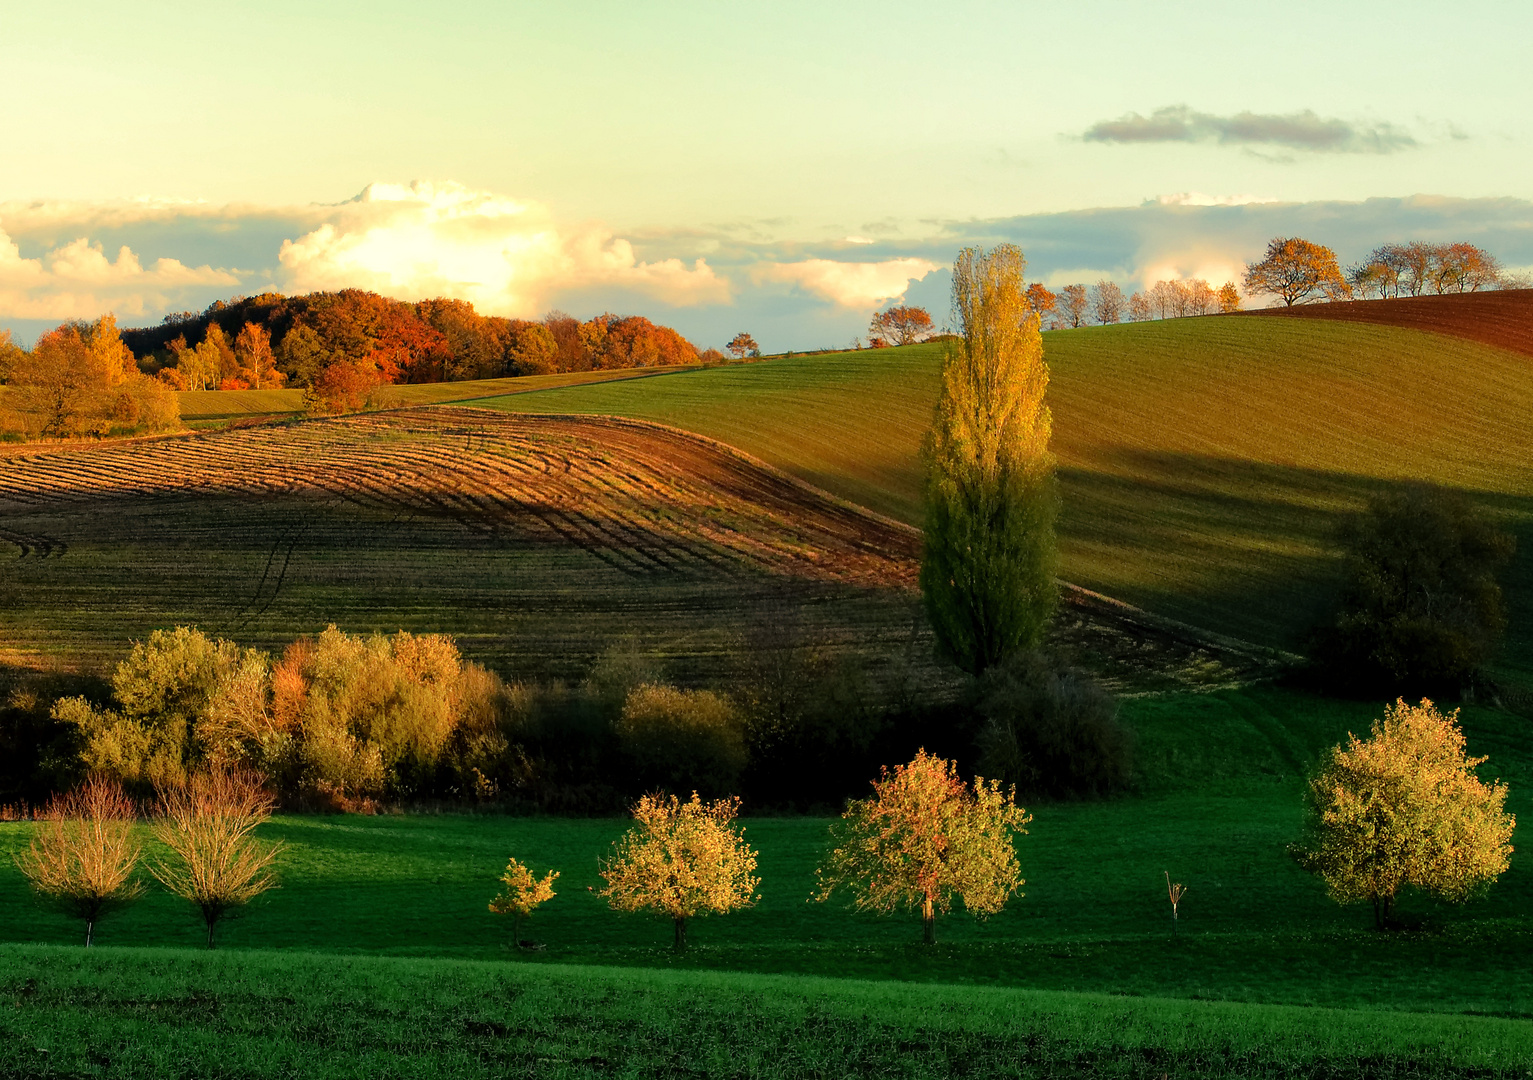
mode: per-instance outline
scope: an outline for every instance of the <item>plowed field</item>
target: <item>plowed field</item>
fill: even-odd
[[[1452,295],[1344,302],[1262,309],[1241,314],[1270,315],[1366,323],[1407,328],[1467,339],[1533,357],[1533,290],[1523,289]]]
[[[915,530],[838,500],[719,443],[655,424],[617,418],[515,415],[469,408],[433,408],[81,447],[11,450],[0,457],[0,543],[14,553],[0,562],[0,645],[11,663],[108,663],[155,627],[192,623],[247,644],[273,647],[332,622],[354,631],[404,629],[453,633],[468,653],[513,676],[578,678],[601,649],[630,634],[662,656],[680,681],[727,681],[755,627],[789,609],[810,645],[862,653],[875,677],[881,668],[938,677],[915,588],[920,540]],[[1119,683],[1177,685],[1219,683],[1267,661],[1079,592],[1059,623],[1058,638]]]

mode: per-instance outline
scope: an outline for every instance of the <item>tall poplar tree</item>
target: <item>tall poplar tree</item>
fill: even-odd
[[[944,358],[941,389],[933,427],[926,439],[926,526],[920,581],[940,650],[964,670],[976,675],[1016,651],[1037,646],[1057,604],[1055,527],[1059,503],[1049,442],[1052,418],[1044,400],[1048,377],[1036,315],[1024,287],[1025,258],[1018,247],[1004,243],[989,251],[970,247],[959,254],[953,269],[953,308],[961,333]]]

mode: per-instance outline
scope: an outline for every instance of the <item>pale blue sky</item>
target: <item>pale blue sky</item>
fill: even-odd
[[[753,298],[787,279],[740,268],[796,260],[950,259],[955,224],[1128,207],[1186,191],[1217,199],[1329,205],[1417,195],[1533,201],[1533,116],[1526,72],[1533,4],[1502,2],[1443,4],[921,3],[283,3],[255,5],[166,2],[6,4],[0,44],[0,224],[24,264],[0,266],[0,324],[43,321],[72,303],[136,304],[147,318],[163,305],[301,279],[277,262],[281,240],[298,240],[321,222],[312,207],[351,199],[370,182],[436,181],[539,206],[540,220],[570,244],[601,233],[632,241],[645,296],[676,301],[709,328],[731,310],[749,320]],[[85,269],[28,264],[83,236],[114,261],[118,242],[130,243],[144,268],[165,257],[210,274],[142,276],[138,293],[84,288]],[[525,303],[625,295],[617,272],[584,264],[524,296]],[[1131,265],[1106,265],[1059,251],[1041,273],[1116,272],[1131,280],[1187,253],[1139,251]],[[642,264],[704,258],[722,287],[670,272],[664,285]],[[852,327],[868,313],[820,292],[832,324]],[[119,231],[152,216],[154,239],[111,240],[105,206]],[[309,281],[333,282],[338,271],[332,249],[311,258]],[[1239,262],[1233,246],[1204,262]],[[1175,138],[1146,120],[1172,117]],[[878,243],[826,248],[848,236]],[[391,277],[404,292],[420,274]]]

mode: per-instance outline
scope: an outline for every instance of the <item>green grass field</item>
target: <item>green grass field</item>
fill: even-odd
[[[940,920],[938,946],[922,947],[916,917],[857,915],[836,904],[807,903],[828,822],[812,818],[745,818],[746,835],[760,852],[761,901],[754,909],[696,921],[687,953],[671,952],[669,925],[655,917],[613,914],[586,886],[600,886],[596,863],[624,822],[452,814],[276,818],[262,833],[284,844],[281,886],[224,929],[220,953],[196,951],[201,930],[186,905],[159,892],[102,925],[92,954],[77,947],[78,925],[32,905],[7,855],[25,843],[30,824],[0,824],[0,942],[0,1020],[0,1076],[23,1075],[43,1058],[65,1075],[197,1075],[216,1051],[230,1075],[276,1076],[299,1060],[315,1075],[482,1075],[475,1070],[535,1065],[551,1074],[697,1075],[819,1076],[837,1059],[843,1075],[1284,1076],[1522,1075],[1533,1058],[1533,875],[1521,857],[1485,897],[1457,907],[1409,896],[1401,910],[1419,929],[1380,935],[1363,908],[1338,909],[1285,852],[1299,831],[1301,778],[1320,749],[1365,726],[1375,710],[1271,688],[1130,700],[1124,711],[1140,742],[1141,794],[1112,803],[1040,805],[1020,848],[1027,893],[985,924],[956,912]],[[1517,718],[1475,709],[1464,717],[1471,748],[1512,786],[1511,810],[1533,813],[1533,758]],[[523,927],[546,951],[512,951],[508,921],[485,910],[506,857],[561,870],[555,897]],[[1173,936],[1162,872],[1189,886]],[[396,1056],[383,1068],[376,1046]]]
[[[1241,1077],[1524,1077],[1533,1043],[1526,1021],[1484,1017],[1346,1011],[1066,993],[757,975],[318,956],[303,953],[257,954],[0,946],[0,1054],[2,1076],[440,1078],[496,1076],[563,1077]]]
[[[1420,933],[1375,934],[1370,911],[1338,908],[1286,853],[1299,831],[1302,776],[1320,749],[1365,726],[1374,710],[1270,688],[1134,700],[1126,716],[1139,735],[1143,793],[1108,803],[1040,805],[1020,848],[1027,894],[982,925],[957,912],[940,922],[938,949],[920,947],[918,919],[853,914],[836,903],[808,903],[828,824],[816,818],[748,818],[747,835],[760,852],[761,902],[753,909],[698,922],[689,954],[672,958],[669,925],[652,917],[614,915],[586,886],[599,886],[597,864],[624,822],[454,814],[339,818],[281,816],[263,830],[283,844],[282,885],[223,933],[227,947],[487,959],[505,958],[509,922],[485,910],[508,856],[561,871],[559,894],[523,930],[549,946],[526,962],[719,968],[756,972],[965,983],[1283,1004],[1533,1015],[1533,974],[1524,961],[1533,942],[1533,874],[1520,859],[1487,896],[1457,908],[1410,897],[1402,915],[1426,922]],[[30,824],[0,824],[0,940],[66,945],[79,937],[79,926],[33,907],[7,855],[25,843]],[[1486,709],[1469,715],[1470,749],[1491,755],[1489,769],[1512,785],[1511,809],[1525,816],[1533,803],[1533,762],[1515,718]],[[159,892],[98,930],[102,945],[195,947],[202,931],[185,904]],[[1188,885],[1178,936],[1173,938],[1163,872]]]
[[[690,370],[687,366],[578,372],[442,383],[411,384],[388,387],[383,400],[401,406],[449,403],[492,395],[516,394],[536,390],[644,377]],[[186,391],[176,394],[183,420],[189,422],[223,421],[260,416],[277,416],[303,412],[303,391],[298,389],[228,391],[218,390]]]
[[[1201,318],[1046,333],[1056,452],[1064,491],[1063,574],[1069,580],[1181,620],[1269,645],[1291,647],[1323,607],[1335,577],[1326,541],[1339,515],[1359,507],[1368,493],[1404,480],[1428,479],[1478,492],[1522,538],[1524,551],[1533,541],[1533,369],[1525,357],[1458,339],[1409,330],[1316,320]],[[939,346],[788,358],[637,383],[564,388],[475,403],[508,410],[613,414],[662,421],[718,438],[845,498],[912,523],[919,522],[919,449],[938,386]],[[1514,622],[1500,670],[1521,679],[1533,679],[1533,572],[1525,556],[1506,575]]]

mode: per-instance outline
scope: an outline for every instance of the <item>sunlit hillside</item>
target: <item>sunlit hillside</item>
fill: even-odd
[[[1522,356],[1469,341],[1414,330],[1319,320],[1209,317],[1046,333],[1055,439],[1065,494],[1063,574],[1074,581],[1171,616],[1273,645],[1292,645],[1325,602],[1334,565],[1325,541],[1339,516],[1385,485],[1423,478],[1480,492],[1530,544],[1533,537],[1533,366]],[[565,388],[476,403],[513,410],[615,414],[663,421],[719,438],[846,498],[907,521],[919,522],[919,448],[938,386],[939,346],[790,358],[631,383]],[[1533,580],[1523,559],[1509,574],[1514,626],[1504,668],[1532,675]]]

